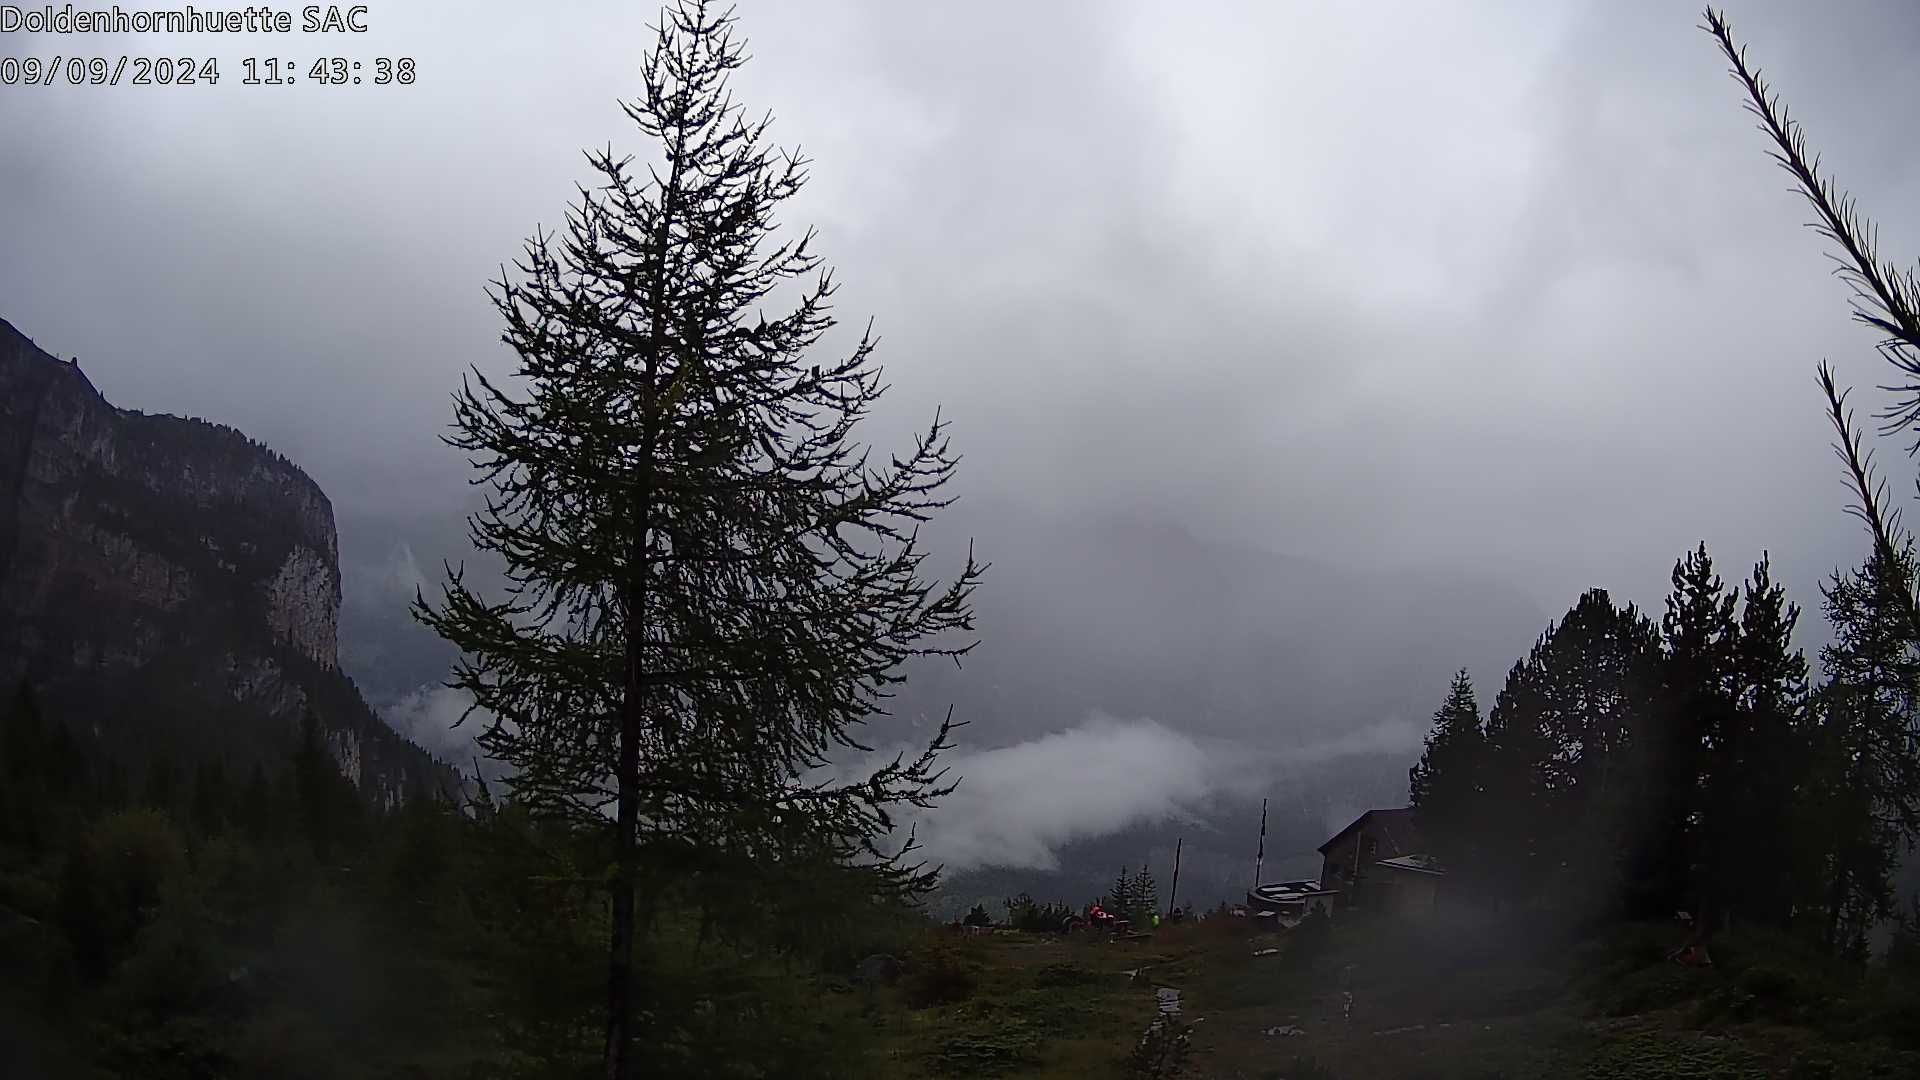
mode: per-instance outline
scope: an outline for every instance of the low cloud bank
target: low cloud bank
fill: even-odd
[[[954,870],[990,865],[1042,869],[1057,868],[1056,849],[1070,842],[1184,814],[1209,797],[1220,774],[1217,760],[1190,737],[1147,719],[1124,721],[1097,715],[1076,728],[1001,748],[951,754],[942,761],[959,780],[957,790],[913,821],[925,856]]]
[[[1385,719],[1329,740],[1286,747],[1261,746],[1222,739],[1198,739],[1149,718],[1120,719],[1097,713],[1074,728],[999,748],[949,751],[940,761],[958,788],[933,808],[903,816],[899,838],[912,826],[925,859],[955,872],[987,867],[1056,871],[1061,848],[1144,824],[1197,817],[1215,800],[1259,798],[1287,769],[1360,754],[1417,754],[1426,727],[1396,718]],[[429,685],[384,705],[379,711],[395,730],[467,773],[477,766],[488,781],[504,776],[504,767],[486,758],[474,741],[489,719],[477,712],[455,727],[472,699],[464,690]],[[1338,804],[1327,807],[1329,829],[1342,826],[1366,806]]]
[[[1107,836],[1138,825],[1197,816],[1214,800],[1259,798],[1290,768],[1358,755],[1417,754],[1426,727],[1392,717],[1328,740],[1288,747],[1266,747],[1229,740],[1200,740],[1150,719],[1121,720],[1097,714],[1075,728],[1000,748],[951,754],[943,761],[960,783],[953,794],[911,819],[926,860],[956,872],[985,867],[1058,870],[1060,849],[1072,843]]]
[[[428,684],[398,699],[379,706],[377,710],[385,721],[399,733],[435,755],[465,772],[473,770],[475,758],[479,760],[490,779],[499,765],[486,759],[474,739],[488,726],[489,717],[477,711],[455,727],[473,700],[465,690]]]

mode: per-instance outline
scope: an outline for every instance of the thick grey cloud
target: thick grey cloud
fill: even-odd
[[[487,725],[489,718],[483,713],[470,713],[472,698],[461,691],[445,687],[422,687],[416,691],[384,706],[380,714],[395,729],[436,755],[463,768],[471,768],[470,763],[482,755],[474,740]]]
[[[946,765],[961,782],[939,808],[902,823],[901,836],[911,827],[928,860],[957,871],[985,865],[1056,870],[1058,849],[1073,841],[1188,812],[1216,791],[1222,763],[1211,758],[1191,737],[1148,720],[1125,722],[1097,716],[1079,726],[1016,745],[955,755]]]
[[[1822,356],[1859,384],[1881,373],[1782,175],[1771,167],[1691,3],[1368,5],[1301,2],[979,4],[759,3],[741,5],[756,58],[738,81],[742,100],[777,112],[777,136],[815,156],[814,182],[786,220],[816,223],[844,281],[843,314],[876,316],[895,393],[874,434],[889,443],[945,404],[967,459],[965,489],[1069,508],[1125,507],[1184,519],[1194,530],[1342,562],[1454,567],[1513,580],[1555,611],[1593,583],[1656,605],[1672,558],[1703,537],[1736,577],[1765,547],[1807,605],[1820,573],[1859,557],[1810,375]],[[536,223],[558,221],[588,145],[643,149],[613,104],[634,92],[650,5],[391,2],[374,4],[366,36],[0,39],[6,55],[118,52],[219,54],[228,76],[218,87],[8,88],[0,97],[0,235],[0,311],[44,346],[81,363],[115,402],[232,422],[307,465],[346,512],[375,517],[455,507],[465,495],[458,458],[434,442],[463,364],[504,365],[482,286]],[[1889,253],[1920,253],[1911,189],[1920,172],[1901,104],[1920,100],[1920,20],[1905,3],[1802,5],[1738,3],[1729,12],[1842,180],[1878,220]],[[415,56],[414,87],[241,87],[240,57]]]

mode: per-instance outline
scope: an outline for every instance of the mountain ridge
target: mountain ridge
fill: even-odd
[[[340,567],[332,504],[320,486],[290,460],[230,427],[196,419],[146,414],[113,406],[74,362],[59,360],[0,318],[0,684],[31,683],[53,714],[79,719],[94,736],[117,743],[131,765],[158,755],[232,759],[243,765],[269,761],[291,744],[303,713],[313,711],[337,763],[373,802],[392,806],[416,789],[453,783],[452,772],[380,721],[339,666]]]

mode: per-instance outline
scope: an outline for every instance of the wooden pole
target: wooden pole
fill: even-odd
[[[1355,838],[1355,849],[1353,870],[1348,891],[1348,901],[1351,906],[1358,898],[1360,880],[1361,852],[1366,840],[1366,826],[1362,824]]]
[[[1254,889],[1258,888],[1261,882],[1261,876],[1264,853],[1264,839],[1267,817],[1267,799],[1263,798],[1254,880]]]
[[[1170,917],[1177,909],[1177,893],[1182,845],[1183,839],[1177,837],[1172,879],[1169,893],[1168,912]]]

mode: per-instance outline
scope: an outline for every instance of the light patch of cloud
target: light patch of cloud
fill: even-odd
[[[396,546],[378,582],[385,596],[409,602],[420,592],[431,588],[434,583],[421,568],[411,545],[403,543]]]
[[[1421,748],[1428,731],[1427,723],[1397,716],[1383,719],[1332,738],[1303,745],[1285,754],[1288,760],[1301,764],[1317,763],[1340,757],[1373,754],[1414,754]]]
[[[960,784],[939,806],[913,822],[928,859],[956,870],[990,865],[1055,869],[1057,849],[1069,842],[1176,815],[1207,797],[1218,770],[1209,756],[1192,738],[1147,719],[1123,721],[1096,714],[1078,727],[1002,748],[958,754],[946,763]]]
[[[487,760],[474,739],[490,724],[490,716],[480,711],[468,712],[473,700],[465,690],[429,684],[377,708],[383,719],[399,733],[464,772],[471,772],[478,760],[483,774],[492,780],[499,764]]]
[[[439,582],[423,570],[411,544],[403,542],[394,544],[383,559],[343,567],[343,584],[344,600],[348,605],[373,609],[385,609],[397,604],[403,607],[412,602],[419,591],[432,594]]]
[[[1097,713],[1075,727],[1004,747],[953,754],[944,761],[958,787],[935,807],[903,821],[901,835],[910,824],[926,861],[957,871],[986,867],[1058,870],[1060,849],[1072,843],[1106,836],[1134,826],[1197,816],[1217,799],[1258,797],[1285,770],[1347,756],[1415,753],[1426,733],[1422,725],[1390,717],[1331,739],[1279,749],[1222,739],[1200,740],[1148,718],[1122,720]]]

